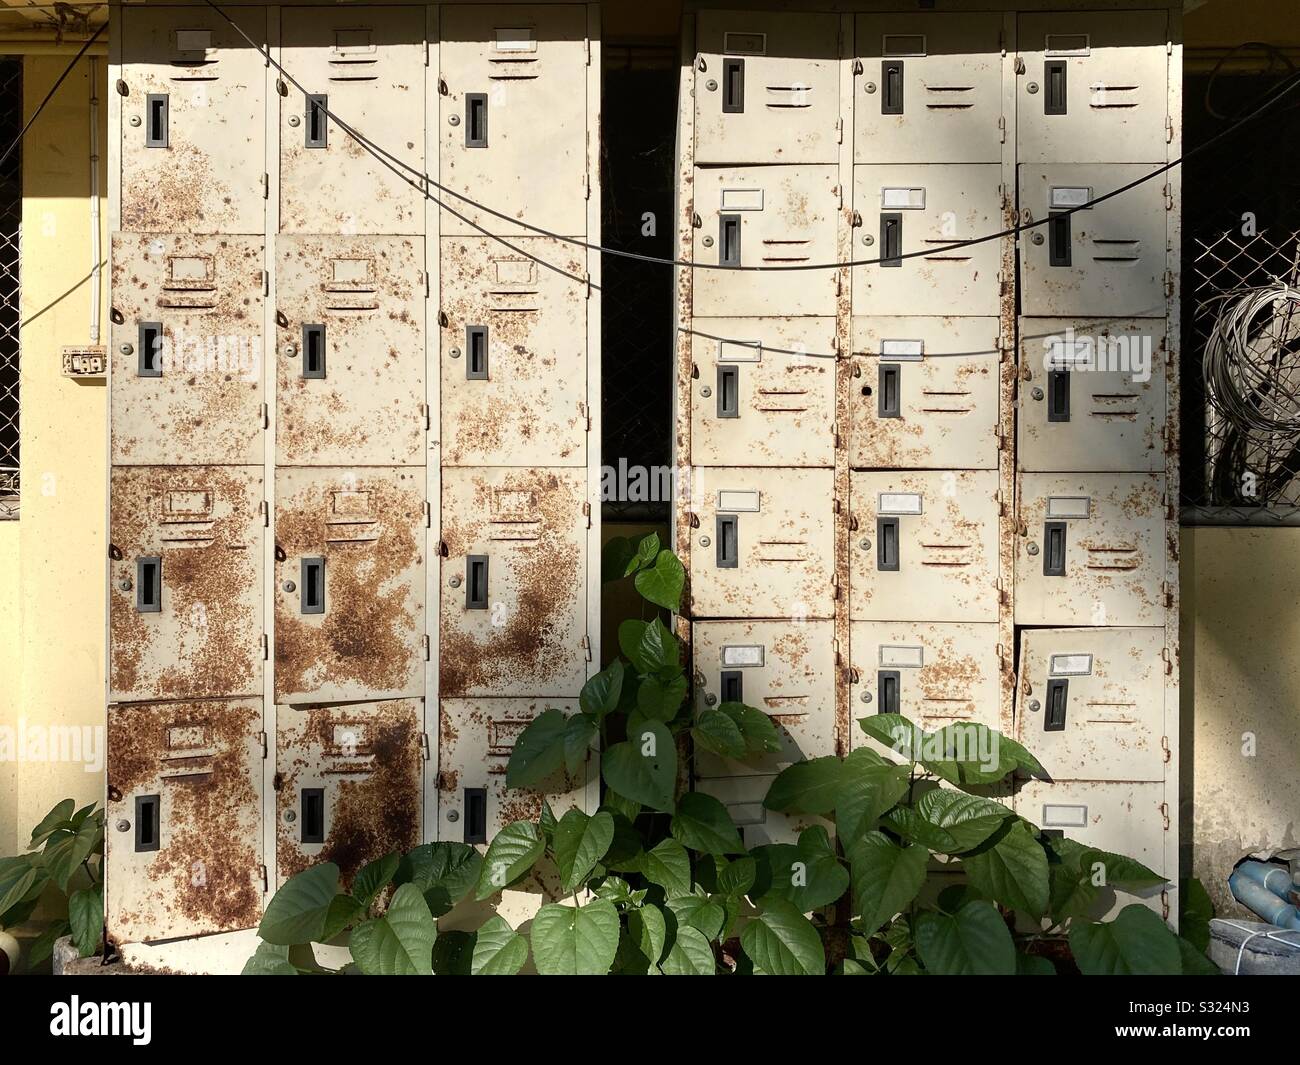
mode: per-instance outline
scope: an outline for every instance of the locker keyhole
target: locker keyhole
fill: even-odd
[[[302,558],[301,565],[300,613],[305,614],[324,614],[325,586],[325,560],[321,557],[314,558]]]
[[[147,121],[146,132],[146,147],[169,147],[169,97],[165,94],[148,94],[146,100]]]
[[[160,322],[143,322],[139,324],[137,343],[137,375],[141,377],[162,377],[161,355],[163,328]]]
[[[160,847],[160,795],[155,794],[135,797],[135,828],[134,851],[139,852],[157,851]]]
[[[881,83],[882,90],[881,99],[881,114],[886,115],[900,115],[904,114],[903,99],[903,62],[899,60],[887,60],[882,62]]]
[[[489,337],[488,326],[472,325],[466,327],[466,380],[487,380],[489,376]]]
[[[717,373],[717,418],[739,418],[739,382],[740,366],[719,366]]]
[[[739,215],[720,215],[719,256],[720,265],[729,266],[741,266],[741,219]]]
[[[1070,372],[1066,370],[1053,370],[1048,372],[1048,386],[1047,390],[1048,404],[1047,421],[1052,422],[1070,422]]]
[[[877,517],[877,570],[882,571],[898,571],[900,567],[899,538],[899,519],[895,517]]]
[[[326,328],[324,324],[304,324],[302,339],[302,377],[306,379],[324,379],[326,375],[326,351],[325,344]]]
[[[307,120],[305,124],[305,146],[309,148],[327,148],[328,126],[328,96],[323,94],[309,94],[307,98]]]
[[[161,611],[162,561],[160,556],[146,556],[137,559],[136,589],[136,608],[138,612],[157,612]]]
[[[1065,577],[1066,573],[1066,547],[1067,527],[1065,522],[1046,522],[1044,528],[1044,543],[1043,547],[1044,561],[1044,575]]]
[[[738,568],[738,515],[718,515],[716,521],[716,567],[721,568]]]
[[[466,608],[487,610],[488,606],[488,555],[472,555],[467,557],[466,572]]]
[[[721,702],[726,703],[743,703],[743,674],[735,669],[721,672]]]
[[[1066,724],[1066,717],[1068,686],[1068,679],[1060,678],[1048,680],[1046,695],[1046,714],[1044,720],[1044,731],[1064,731]]]
[[[467,844],[487,844],[487,794],[485,788],[465,788],[464,793],[465,821],[463,842]]]
[[[1072,263],[1071,234],[1071,214],[1060,212],[1050,212],[1049,217],[1049,266],[1054,267],[1070,267]]]
[[[1067,63],[1063,60],[1051,60],[1044,62],[1044,115],[1065,115],[1067,111],[1066,89],[1067,81]]]
[[[901,366],[896,364],[881,364],[879,368],[878,385],[878,418],[901,418]]]
[[[465,134],[465,147],[488,147],[488,98],[486,93],[470,93],[466,95]]]
[[[877,683],[877,713],[901,713],[901,676],[899,671],[893,670],[883,670],[878,672]]]
[[[722,109],[724,113],[744,113],[744,82],[745,60],[740,58],[728,58],[723,60],[723,102]]]
[[[307,788],[302,790],[300,816],[302,843],[324,843],[324,811],[325,805],[323,788]]]
[[[880,225],[881,267],[901,267],[903,214],[895,212],[881,213]]]

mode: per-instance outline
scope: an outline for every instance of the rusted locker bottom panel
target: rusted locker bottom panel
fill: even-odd
[[[145,942],[255,927],[261,916],[264,874],[262,836],[263,715],[260,700],[245,699],[110,706],[108,728],[105,921],[109,937],[118,942]]]
[[[277,871],[279,883],[315,863],[335,862],[345,887],[364,864],[394,851],[405,852],[420,843],[424,749],[423,700],[396,700],[329,707],[277,706],[277,759],[275,779],[277,818]]]
[[[694,790],[711,796],[722,802],[740,833],[744,845],[749,848],[771,844],[796,844],[801,832],[814,825],[821,825],[834,837],[834,825],[823,818],[811,815],[782,813],[766,809],[764,800],[778,773],[773,772],[732,776],[696,777]]]

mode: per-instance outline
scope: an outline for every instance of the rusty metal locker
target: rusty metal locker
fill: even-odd
[[[586,5],[445,5],[441,8],[439,149],[440,182],[453,193],[438,192],[438,198],[469,222],[444,212],[441,221],[443,235],[480,235],[470,222],[498,235],[528,232],[515,220],[570,237],[586,233],[588,155],[597,145],[587,134],[587,67],[590,57]],[[460,199],[455,192],[506,216],[502,218]]]
[[[424,463],[425,400],[424,285],[422,239],[405,237],[281,236],[276,240],[277,398],[276,459],[280,465],[418,465]]]
[[[695,543],[690,556],[691,613],[697,618],[770,618],[805,619],[831,617],[835,595],[833,538],[834,514],[832,469],[699,468],[692,469],[692,537]]]
[[[1018,159],[1027,162],[1164,162],[1172,128],[1169,124],[1167,42],[1171,41],[1166,11],[1096,11],[1019,14],[1016,44],[1025,73],[1018,77],[1016,141]]]
[[[586,289],[572,278],[584,274],[580,249],[547,238],[513,237],[511,249],[487,237],[443,238],[441,250],[441,379],[442,459],[444,466],[584,466],[587,461],[587,354],[588,304]]]
[[[1166,313],[1167,251],[1167,213],[1171,206],[1163,179],[1150,180],[1093,207],[1066,213],[1070,208],[1079,206],[1151,172],[1149,165],[1023,165],[1018,168],[1021,223],[1049,221],[1020,236],[1021,305],[1024,315],[1056,316],[1164,317]]]
[[[1016,738],[1033,752],[1054,780],[1162,781],[1175,737],[1167,737],[1164,720],[1165,632],[1163,628],[1025,629],[1020,636],[1019,677],[1016,693]]]
[[[261,467],[115,467],[110,481],[109,701],[186,698],[260,693],[262,685],[262,587],[264,528],[263,476]]]
[[[328,861],[337,864],[345,890],[361,866],[394,851],[405,853],[420,842],[425,747],[423,700],[413,699],[319,707],[276,706],[276,803],[277,880],[278,884],[311,865]]]
[[[264,105],[265,59],[216,11],[203,7],[131,7],[121,11],[121,117],[120,229],[133,232],[259,234],[264,230],[265,202],[264,170],[265,142]],[[260,8],[239,13],[239,26],[262,47],[265,43],[266,15]]]
[[[485,467],[443,469],[440,644],[440,691],[443,696],[503,696],[521,693],[562,698],[580,691],[591,659],[587,624],[585,547],[588,525],[585,470]]]
[[[850,617],[856,621],[997,621],[999,600],[997,556],[999,503],[997,471],[854,471],[850,476]]]
[[[285,7],[281,14],[280,61],[311,94],[306,97],[291,86],[278,101],[280,124],[280,231],[285,233],[416,234],[424,232],[425,202],[416,177],[425,171],[422,121],[426,68],[424,11],[416,7]],[[331,113],[413,170],[415,174],[365,148],[327,116]]]
[[[112,319],[109,332],[112,355],[112,463],[136,465],[189,464],[259,465],[263,460],[264,412],[262,317],[263,309],[263,242],[261,238],[115,233],[112,248]]]
[[[833,318],[694,318],[691,341],[693,365],[697,375],[692,384],[692,458],[699,466],[833,466],[835,442],[835,357],[835,322]]]
[[[537,821],[545,800],[558,818],[571,808],[589,809],[587,787],[596,784],[597,767],[595,751],[589,751],[586,769],[572,778],[561,772],[539,790],[507,788],[506,767],[519,735],[545,709],[558,709],[569,715],[578,712],[577,700],[538,700],[523,698],[447,699],[441,702],[437,783],[439,816],[437,840],[485,846],[503,827],[517,820]]]
[[[145,942],[255,927],[260,919],[265,888],[262,827],[264,728],[260,697],[256,699],[171,702],[109,707],[105,852],[105,908],[107,936],[117,942]]]
[[[1159,474],[1019,474],[1017,523],[1015,621],[1022,625],[1144,626],[1164,624],[1166,603],[1165,543],[1166,507],[1164,477]]]
[[[281,468],[276,473],[275,538],[275,695],[278,702],[315,702],[390,698],[424,692],[425,570],[425,478],[422,468],[364,468]]]
[[[1001,161],[1005,132],[1002,109],[1002,79],[1006,67],[1002,46],[1002,15],[998,13],[954,14],[917,13],[857,14],[854,43],[862,73],[854,79],[855,161],[862,163],[969,163]]]
[[[995,469],[998,458],[999,378],[1000,348],[998,318],[857,317],[853,321],[853,357],[849,394],[852,417],[849,438],[850,465],[860,468]]]
[[[904,310],[911,315],[997,315],[1000,308],[1000,244],[995,240],[951,249],[950,245],[987,236],[1004,228],[1001,166],[994,164],[919,164],[865,165],[854,165],[854,206],[862,224],[854,230],[853,259],[878,261],[854,268],[852,307],[854,315],[895,315]]]
[[[1164,430],[1166,415],[1166,328],[1164,319],[1022,319],[1020,325],[1020,356],[1017,463],[1020,470],[1162,471],[1165,467]]]
[[[694,262],[749,268],[779,268],[775,271],[698,269],[693,272],[693,315],[703,317],[750,317],[778,313],[784,316],[828,316],[836,314],[837,270],[779,270],[783,267],[837,262],[837,221],[841,200],[836,167],[818,165],[697,168],[694,180],[694,210],[699,219],[694,238]]]
[[[841,139],[839,85],[839,15],[803,12],[700,11],[695,16],[696,49],[694,90],[696,162],[709,164],[836,163]]]
[[[746,848],[775,844],[796,844],[803,830],[814,825],[824,826],[832,835],[835,827],[823,818],[811,815],[781,813],[764,807],[764,800],[777,774],[752,774],[695,778],[694,790],[710,795],[723,804],[736,827]]]

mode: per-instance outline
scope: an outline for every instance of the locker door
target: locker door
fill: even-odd
[[[692,471],[696,546],[690,558],[692,609],[695,617],[830,618],[833,608],[833,471],[828,469],[785,470],[750,468],[729,468],[715,471],[696,468]]]
[[[782,813],[765,808],[763,802],[776,777],[774,773],[696,779],[694,790],[710,795],[722,802],[736,827],[746,848],[775,844],[796,844],[802,831],[814,825],[822,825],[833,836],[835,827],[823,818],[810,815]]]
[[[444,466],[580,466],[586,464],[587,310],[584,286],[489,238],[445,238],[442,242],[441,297],[442,459]],[[585,273],[576,248],[543,238],[518,237],[510,244],[571,274]]]
[[[853,258],[881,261],[853,269],[853,314],[858,315],[892,315],[904,310],[913,315],[997,315],[1000,304],[1000,242],[991,241],[951,250],[938,250],[960,241],[987,236],[1004,228],[1001,195],[1001,168],[993,164],[961,165],[896,164],[892,165],[854,165],[854,204],[863,224],[854,231]]]
[[[111,470],[110,573],[109,609],[110,635],[109,699],[119,701],[260,693],[262,686],[262,616],[263,484],[262,467],[116,467]]]
[[[835,163],[839,153],[839,16],[834,14],[703,11],[696,14],[695,111],[695,159],[697,163]]]
[[[860,14],[856,18],[855,45],[863,73],[855,79],[855,161],[863,163],[947,163],[1000,162],[1002,151],[1002,14],[937,14],[929,13]]]
[[[1163,434],[1166,415],[1166,337],[1164,320],[1022,319],[1017,460],[1021,469],[1033,471],[1084,469],[1103,471],[1163,471],[1165,462]]]
[[[117,234],[113,238],[112,294],[113,310],[109,332],[112,355],[112,463],[135,465],[188,464],[260,465],[263,461],[263,244],[260,238]]]
[[[801,264],[820,264],[838,261],[836,231],[840,198],[837,192],[837,168],[829,165],[695,169],[695,210],[701,221],[694,237],[694,261],[698,263],[780,268]],[[702,317],[766,316],[776,310],[788,316],[835,315],[837,270],[780,270],[771,273],[709,269],[693,272],[693,314]]]
[[[703,466],[834,466],[835,379],[836,359],[821,357],[835,352],[835,319],[749,318],[694,318],[691,326],[698,332],[691,339],[694,368],[699,374],[692,384],[692,460]]]
[[[368,465],[423,464],[424,458],[425,363],[422,242],[419,238],[280,236],[277,241],[277,462],[283,465]]]
[[[1018,169],[1023,223],[1049,218],[1053,220],[1021,235],[1022,309],[1026,315],[1059,316],[1165,317],[1166,311],[1165,283],[1167,214],[1163,178],[1152,179],[1092,208],[1065,215],[1060,210],[1094,199],[1153,171],[1150,165],[1092,166],[1023,165]]]
[[[1016,695],[1016,738],[1034,753],[1054,780],[1162,780],[1164,776],[1164,666],[1165,634],[1163,628],[1025,630],[1021,634],[1020,677]]]
[[[283,702],[332,701],[386,698],[421,693],[424,687],[425,575],[424,543],[425,515],[423,470],[394,468],[283,468],[277,471],[275,529],[276,699]]]
[[[585,470],[568,468],[520,469],[499,467],[443,470],[441,587],[440,688],[442,695],[506,695],[522,693],[560,697],[578,692],[585,681],[587,663]]]
[[[281,137],[281,231],[287,233],[423,233],[424,197],[409,181],[424,171],[423,106],[426,69],[424,12],[417,7],[286,7],[281,14],[281,62],[313,96],[306,98],[293,87],[279,101]],[[415,176],[388,159],[382,162],[327,117],[328,110],[384,150],[414,169]]]
[[[1084,623],[1095,626],[1156,625],[1164,623],[1165,540],[1164,477],[1154,474],[1020,474],[1017,499],[1020,534],[1016,555],[1015,623],[1029,625],[1064,625]]]
[[[590,751],[587,771],[571,779],[560,773],[544,793],[531,789],[506,788],[506,769],[516,740],[532,720],[545,710],[555,708],[571,715],[579,710],[577,700],[549,700],[544,702],[520,698],[442,700],[438,764],[439,818],[437,839],[483,846],[508,824],[518,820],[537,821],[545,800],[558,818],[571,808],[588,809],[586,790],[597,774],[596,756]]]
[[[259,699],[159,703],[108,707],[105,915],[107,934],[118,943],[155,941],[255,927],[261,917],[263,898],[262,796],[263,792],[263,719]]]
[[[509,217],[500,219],[446,192],[436,195],[449,207],[494,234],[527,233],[513,219],[568,236],[581,236],[586,230],[587,127],[586,84],[588,66],[585,5],[446,5],[441,8],[440,160],[441,184]],[[443,212],[443,235],[480,235],[469,223]]]
[[[886,468],[996,469],[998,451],[999,323],[996,318],[879,317],[854,319],[851,399],[850,462],[853,467]]]
[[[421,842],[424,700],[399,700],[331,707],[277,706],[277,882],[281,883],[309,866],[328,861],[338,865],[345,890],[360,867],[393,851],[406,852]]]
[[[1169,40],[1165,11],[1105,12],[1021,14],[1018,21],[1018,49],[1026,73],[1018,78],[1017,155],[1021,160],[1051,162],[1165,162],[1168,62],[1165,43]]]
[[[996,471],[864,472],[851,472],[850,616],[855,620],[926,621],[996,621],[998,608],[997,569],[998,489]]]
[[[260,234],[264,228],[265,127],[262,112],[265,89],[265,60],[218,13],[204,7],[133,7],[122,12],[122,74],[121,227],[132,232]],[[238,24],[261,46],[265,41],[265,14],[257,9],[239,14]]]

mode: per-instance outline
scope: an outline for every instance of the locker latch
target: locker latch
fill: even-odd
[[[487,844],[487,793],[485,788],[465,788],[463,793],[465,810],[464,844]]]
[[[739,516],[734,514],[719,514],[716,518],[716,553],[715,558],[717,568],[738,568],[738,526]]]
[[[1068,692],[1068,678],[1052,678],[1047,681],[1045,697],[1046,701],[1046,712],[1044,718],[1044,731],[1064,731],[1066,724],[1066,719]]]
[[[467,325],[466,330],[465,350],[466,354],[466,380],[489,380],[489,330],[487,326],[479,325]]]
[[[716,396],[718,418],[739,418],[739,387],[740,365],[719,365],[717,369]]]
[[[143,556],[136,559],[135,605],[138,612],[161,612],[162,573],[162,560],[160,556]]]
[[[300,564],[300,614],[323,614],[325,610],[325,559],[321,557],[303,557]]]
[[[1046,60],[1044,66],[1044,115],[1067,115],[1067,98],[1066,94],[1067,76],[1067,64],[1065,60]]]
[[[880,363],[878,373],[878,418],[901,418],[901,364]]]
[[[302,328],[302,360],[301,375],[303,379],[326,379],[326,326],[322,324],[304,324]]]
[[[146,94],[146,147],[169,147],[169,96],[165,94]]]
[[[304,143],[306,148],[326,148],[328,144],[328,123],[327,118],[328,96],[324,94],[307,94],[306,99],[307,108],[304,126]]]
[[[744,113],[744,103],[745,60],[741,58],[723,58],[722,83],[723,94],[722,109],[723,113]]]
[[[1048,422],[1070,422],[1070,371],[1066,369],[1048,370],[1047,378]]]
[[[1043,562],[1043,576],[1053,576],[1064,577],[1066,573],[1066,555],[1067,523],[1063,521],[1046,521],[1044,525]]]
[[[887,713],[896,714],[901,713],[901,672],[896,670],[880,670],[877,674],[877,713]]]
[[[895,516],[878,516],[876,532],[877,571],[898,571],[900,567],[899,534],[899,518]]]
[[[881,115],[904,115],[903,88],[903,79],[904,65],[902,60],[883,60],[881,71]]]
[[[488,610],[488,596],[489,560],[487,555],[468,555],[466,561],[466,593],[465,608],[471,610]]]
[[[300,803],[300,842],[306,844],[325,842],[324,823],[324,788],[305,788],[301,790]]]
[[[881,252],[879,265],[883,267],[901,267],[902,245],[902,223],[903,215],[899,212],[888,212],[880,214],[880,242]]]

